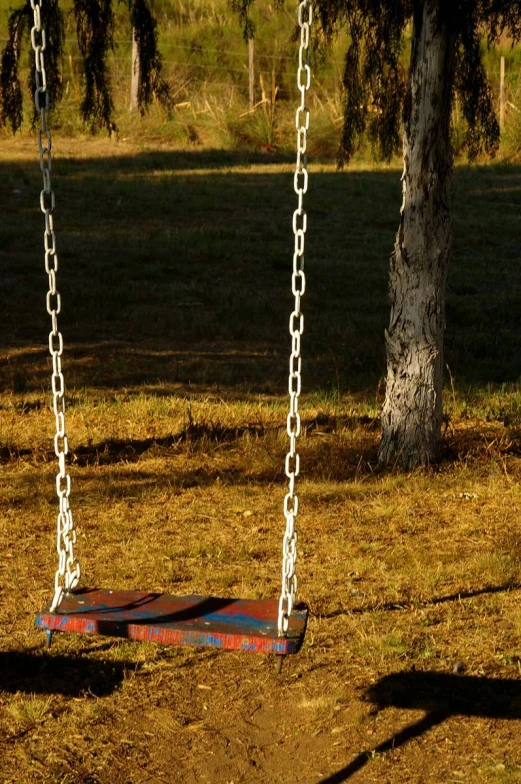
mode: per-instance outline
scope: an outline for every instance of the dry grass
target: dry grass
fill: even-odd
[[[354,781],[401,784],[461,781],[510,784],[521,781],[521,613],[520,459],[517,384],[501,388],[451,386],[447,392],[446,456],[440,466],[408,475],[375,471],[380,387],[368,385],[361,359],[372,354],[373,314],[367,313],[367,344],[351,347],[352,325],[341,320],[333,292],[352,299],[360,319],[365,303],[336,266],[322,332],[308,339],[323,361],[312,363],[303,409],[300,539],[300,597],[310,605],[311,618],[304,647],[278,678],[265,658],[187,649],[165,649],[122,641],[58,636],[48,654],[33,619],[50,598],[54,569],[55,467],[51,451],[52,425],[47,388],[48,361],[36,335],[41,325],[26,324],[21,294],[4,296],[7,322],[0,407],[0,779],[3,784],[101,784],[269,782],[285,784]],[[250,597],[278,595],[283,517],[285,396],[274,319],[279,280],[269,290],[272,301],[266,317],[254,288],[279,275],[275,267],[261,268],[266,249],[256,249],[254,279],[248,260],[253,247],[239,234],[239,253],[230,260],[227,235],[207,247],[203,258],[190,255],[185,277],[211,275],[218,295],[226,300],[228,290],[222,268],[240,276],[244,299],[253,299],[258,335],[235,340],[230,331],[252,318],[249,309],[231,309],[230,323],[216,324],[224,311],[212,311],[213,329],[193,341],[199,309],[174,337],[132,309],[141,281],[127,301],[113,279],[106,289],[95,275],[80,293],[92,303],[103,294],[112,313],[130,304],[126,324],[106,322],[72,290],[75,315],[88,316],[85,330],[98,336],[89,344],[74,317],[68,319],[69,425],[74,512],[86,585]],[[66,222],[82,234],[77,257],[65,255],[64,268],[75,262],[79,276],[94,247],[108,269],[118,258],[117,243],[90,246],[74,204]],[[41,282],[30,272],[34,254],[25,247],[3,256],[31,303]],[[213,223],[211,182],[202,181],[198,193],[205,211],[179,209],[178,223],[204,232]],[[165,271],[148,267],[152,312],[162,317]],[[128,279],[150,262],[146,252],[134,258],[130,242],[124,249]],[[109,241],[112,215],[100,208],[94,228]],[[122,183],[115,160],[106,162],[112,188]],[[180,161],[184,189],[176,190],[177,205],[193,177]],[[24,147],[11,146],[14,161],[25,167]],[[177,248],[153,246],[156,263]],[[452,675],[457,661],[464,662],[465,672]],[[319,381],[323,369],[332,376],[322,386]],[[517,291],[514,267],[509,293]]]
[[[389,673],[432,672],[451,674],[456,661],[465,662],[465,677],[479,677],[486,692],[498,677],[517,682],[520,675],[520,629],[521,541],[516,533],[521,499],[521,460],[503,456],[506,472],[488,471],[482,459],[480,476],[463,461],[436,472],[419,472],[411,476],[377,476],[353,463],[346,467],[346,443],[354,434],[343,432],[303,438],[302,452],[309,467],[301,484],[300,558],[301,598],[309,603],[312,616],[304,649],[278,680],[262,658],[186,650],[162,650],[149,645],[58,636],[49,655],[43,653],[41,636],[33,629],[33,617],[49,597],[53,571],[53,467],[47,460],[17,459],[2,466],[0,539],[6,556],[1,614],[3,669],[2,690],[3,782],[251,781],[318,782],[349,764],[361,749],[370,752],[418,718],[417,711],[388,707],[378,712],[362,699],[365,689]],[[220,445],[204,439],[159,450],[155,445],[135,460],[72,467],[80,555],[88,583],[106,586],[249,597],[278,594],[283,480],[277,465],[285,448],[281,434],[253,438],[245,435]],[[471,706],[472,717],[453,715],[409,743],[371,754],[357,776],[363,781],[434,781],[445,782],[452,765],[466,781],[519,781],[517,730],[521,715],[514,702],[503,704],[499,718],[487,718],[487,700]],[[342,465],[350,479],[329,478],[323,462]],[[230,403],[230,425],[241,418]],[[14,657],[22,652],[31,664],[20,665]],[[302,763],[296,768],[288,759],[293,753]],[[103,410],[95,417],[103,430]]]

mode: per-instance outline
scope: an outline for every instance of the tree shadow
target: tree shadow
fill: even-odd
[[[426,712],[423,717],[376,747],[362,752],[344,768],[322,780],[319,784],[339,784],[346,781],[364,766],[376,754],[395,749],[420,736],[452,716],[514,720],[521,720],[521,680],[447,674],[436,672],[423,672],[412,671],[388,675],[367,689],[365,699],[373,704],[377,711],[389,707],[407,710],[420,710]]]
[[[169,150],[83,159],[56,158],[56,177],[59,223],[61,318],[67,354],[67,377],[76,388],[144,386],[152,380],[185,385],[216,383],[226,390],[242,386],[281,391],[286,386],[286,335],[291,302],[290,276],[293,239],[289,199],[293,176],[282,159],[257,157],[243,153]],[[388,321],[388,260],[398,225],[401,196],[400,171],[388,169],[379,171],[314,171],[310,180],[306,270],[309,284],[305,302],[305,389],[373,391],[385,372],[384,331]],[[516,350],[521,318],[516,212],[505,212],[502,202],[518,187],[519,169],[510,168],[511,177],[500,176],[490,169],[455,172],[454,253],[447,304],[446,360],[459,384],[465,378],[477,382],[517,380],[520,374]],[[42,304],[43,286],[35,242],[42,230],[39,206],[31,203],[41,178],[37,161],[0,162],[2,228],[0,232],[0,261],[5,285],[1,293],[5,355],[0,372],[0,389],[39,391],[43,378],[43,359],[18,356],[19,347],[46,347],[48,317]],[[76,348],[78,356],[70,368],[68,359]],[[182,354],[188,346],[194,356]]]
[[[255,422],[244,425],[229,426],[210,420],[199,422],[190,422],[178,431],[167,436],[129,439],[110,438],[94,443],[80,444],[70,450],[69,464],[80,468],[136,463],[144,454],[168,456],[190,449],[206,450],[215,446],[236,445],[244,436],[255,439],[283,436],[285,444],[286,423],[265,425]],[[338,452],[342,459],[338,465],[327,467],[327,476],[341,481],[351,477],[355,471],[359,474],[363,471],[361,467],[360,454],[374,452],[374,444],[369,440],[365,451],[360,440],[355,443],[339,448]],[[302,431],[309,435],[316,433],[320,435],[336,433],[340,428],[361,425],[372,427],[372,421],[367,417],[351,417],[338,422],[329,416],[320,414],[316,416],[302,417],[301,422]],[[0,465],[6,465],[23,459],[35,463],[55,463],[54,450],[10,445],[0,445]],[[276,481],[282,477],[283,460],[274,463],[273,469],[258,476],[260,481]],[[209,470],[208,481],[214,481],[216,475]],[[183,482],[189,481],[189,472],[183,472]],[[198,471],[198,475],[204,483],[204,472]],[[232,472],[234,481],[242,473]]]
[[[408,600],[401,602],[374,603],[369,605],[346,609],[341,608],[326,614],[320,614],[321,619],[330,619],[344,615],[361,614],[381,611],[386,612],[400,611],[410,608],[413,604],[423,607],[434,606],[446,603],[472,598],[483,595],[490,595],[517,590],[521,590],[521,584],[510,581],[506,581],[505,583],[493,586],[486,586],[479,589],[463,591],[459,591],[449,594],[417,602],[412,602]]]
[[[122,684],[126,668],[135,668],[137,664],[123,661],[104,661],[92,658],[57,655],[49,653],[2,651],[0,655],[0,691],[11,693],[21,692],[35,694],[60,694],[65,696],[74,697],[88,694],[98,697],[109,695]]]
[[[288,319],[291,311],[292,205],[287,205],[293,178],[282,159],[273,160],[244,154],[162,151],[84,160],[58,158],[54,172],[60,217],[60,289],[64,308],[60,315],[67,355],[81,342],[90,341],[90,356],[79,358],[72,370],[73,385],[125,387],[151,379],[192,384],[215,380],[226,389],[245,383],[263,389],[272,378],[271,387],[281,391],[287,385]],[[309,255],[314,257],[306,308],[307,375],[317,387],[332,388],[344,366],[352,381],[370,376],[372,387],[383,371],[383,331],[387,318],[387,269],[379,261],[391,252],[401,196],[398,170],[384,172],[340,174],[317,172],[313,194],[316,235],[309,238]],[[29,248],[11,228],[23,208],[28,214],[24,231],[35,238],[41,235],[41,214],[37,206],[28,211],[29,186],[19,186],[20,173],[37,187],[39,168],[28,163],[0,163],[0,173],[7,186],[0,198],[0,210],[7,215],[0,236],[0,257],[5,249],[4,346],[8,349],[40,345],[45,352],[48,316],[41,305],[43,281],[34,260],[37,249],[33,242]],[[332,222],[323,200],[330,199],[331,181],[345,187],[347,200],[365,207],[346,239],[343,235],[344,219]],[[11,368],[0,369],[0,386],[39,388],[39,367],[26,366],[9,350]],[[319,237],[328,234],[331,243],[344,246],[341,254],[331,254]],[[102,342],[108,362],[89,362]],[[386,195],[377,211],[371,196],[373,188]],[[129,356],[148,341],[149,356]],[[177,356],[157,357],[157,350],[177,348]],[[366,240],[369,233],[378,238],[378,247],[369,251]],[[354,289],[348,284],[350,275],[364,278]],[[200,356],[182,356],[185,348],[197,348]],[[35,315],[20,319],[22,309]],[[12,197],[9,182],[19,194]],[[255,170],[240,167],[256,165]]]

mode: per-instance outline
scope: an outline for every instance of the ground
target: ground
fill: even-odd
[[[53,431],[44,301],[47,282],[40,255],[39,170],[29,142],[4,140],[1,243],[4,333],[0,379],[0,778],[1,784],[197,784],[377,782],[393,784],[506,783],[521,782],[521,460],[518,344],[521,282],[517,258],[521,177],[515,167],[472,169],[455,173],[455,255],[449,292],[443,461],[439,465],[409,474],[377,471],[378,413],[382,398],[383,332],[386,316],[386,252],[391,248],[400,198],[398,169],[335,172],[333,165],[317,165],[310,195],[310,230],[299,496],[299,597],[311,610],[304,647],[276,675],[273,660],[254,654],[166,648],[114,639],[57,635],[49,652],[33,618],[50,600],[56,563]],[[220,154],[141,149],[109,142],[63,140],[56,154],[57,225],[64,331],[73,509],[85,585],[241,597],[278,597],[285,485],[285,382],[291,251],[291,163]]]

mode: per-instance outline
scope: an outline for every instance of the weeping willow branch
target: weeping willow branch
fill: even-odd
[[[229,0],[229,4],[232,11],[238,14],[239,18],[239,22],[243,30],[243,36],[246,43],[250,40],[254,38],[255,28],[254,24],[249,15],[250,9],[254,5],[254,0]]]
[[[80,109],[83,120],[90,125],[92,130],[105,127],[110,133],[117,130],[113,117],[114,107],[111,90],[111,82],[107,62],[108,53],[114,49],[114,17],[111,0],[74,0],[74,13],[76,21],[77,35],[80,52],[83,58],[84,76],[84,94]]]
[[[46,37],[45,60],[47,83],[47,88],[49,92],[51,106],[58,106],[63,96],[63,78],[61,66],[65,42],[65,21],[64,16],[59,6],[59,0],[45,0],[45,21]],[[35,90],[34,57],[32,51],[30,51],[29,83],[32,96]],[[36,112],[32,121],[36,121]]]
[[[73,0],[73,11],[79,48],[83,61],[82,99],[80,109],[82,119],[93,130],[106,129],[110,133],[117,130],[114,120],[114,105],[108,59],[114,48],[114,29],[115,25],[114,6],[118,0]],[[24,4],[10,13],[7,41],[0,55],[0,126],[9,125],[14,132],[20,128],[24,117],[24,91],[20,82],[20,66],[24,51],[29,51],[28,90],[32,97],[35,91],[34,58],[30,42],[30,31],[33,25],[33,12],[30,0],[25,0]],[[138,102],[141,112],[145,113],[154,97],[166,106],[170,105],[170,88],[162,76],[162,59],[158,49],[157,24],[151,12],[151,0],[125,0],[138,46],[140,64]],[[63,97],[62,63],[65,37],[64,17],[59,7],[59,0],[45,0],[42,10],[42,22],[46,32],[45,62],[47,86],[51,106],[56,107]],[[36,116],[33,108],[30,109],[33,124]]]
[[[29,68],[28,87],[30,95],[35,96],[34,56],[30,42],[30,31],[33,26],[33,11],[29,0],[23,6],[12,11],[9,19],[7,40],[0,58],[0,126],[9,124],[13,132],[19,129],[23,121],[23,93],[19,72],[24,45],[29,50]],[[63,84],[60,66],[65,38],[63,16],[58,6],[58,0],[48,0],[46,6],[46,44],[44,55],[47,88],[52,104],[57,104],[61,100],[63,92]],[[34,104],[31,109],[31,115],[34,123],[36,117]]]
[[[9,18],[8,31],[8,40],[2,52],[0,63],[0,126],[9,123],[14,133],[20,127],[23,119],[23,96],[19,76],[19,67],[22,45],[22,39],[28,27],[29,19],[27,8],[31,9],[29,2],[24,7],[14,10]]]
[[[158,50],[158,40],[157,25],[146,0],[129,0],[129,8],[130,20],[138,47],[139,61],[139,72],[138,105],[142,115],[150,105],[154,96],[163,105],[169,106],[171,104],[169,86],[162,77],[162,58]]]
[[[423,5],[413,0],[314,0],[314,15],[322,34],[322,41],[329,46],[340,31],[346,32],[348,42],[342,79],[344,95],[344,120],[339,153],[339,163],[346,163],[359,147],[364,134],[369,138],[376,156],[387,160],[401,148],[401,124],[406,101],[408,76],[401,62],[405,41],[420,18],[419,10]],[[521,0],[438,0],[439,23],[446,22],[456,44],[456,73],[454,85],[449,86],[459,98],[467,124],[467,149],[470,160],[483,152],[494,154],[499,144],[499,129],[495,113],[490,85],[483,65],[482,44],[484,36],[490,44],[498,42],[506,31],[514,42],[521,40]],[[255,28],[251,16],[255,0],[229,0],[230,9],[237,14],[245,40],[253,37]],[[276,5],[282,5],[285,0],[277,0]]]
[[[457,62],[455,76],[455,92],[459,99],[467,126],[466,135],[466,144],[469,160],[474,160],[484,152],[493,158],[499,147],[500,137],[499,123],[497,118],[491,89],[483,63],[481,48],[481,38],[479,24],[476,19],[474,25],[467,25],[460,35],[457,53]]]

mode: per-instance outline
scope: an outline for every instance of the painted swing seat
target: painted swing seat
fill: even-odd
[[[172,595],[123,590],[83,589],[64,596],[57,612],[44,611],[36,617],[36,626],[49,632],[69,632],[120,637],[136,640],[149,640],[160,644],[183,645],[282,655],[298,653],[304,638],[308,614],[307,606],[300,605],[292,611],[286,636],[280,637],[277,629],[278,601],[269,599],[251,600],[217,598],[197,595],[178,597]]]

